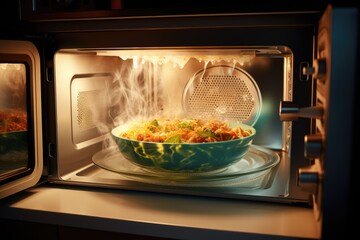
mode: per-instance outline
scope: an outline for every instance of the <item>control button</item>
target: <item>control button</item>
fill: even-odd
[[[323,108],[318,106],[310,107],[299,108],[295,103],[287,101],[280,101],[279,112],[280,120],[283,121],[292,121],[296,120],[301,117],[306,118],[322,118],[324,112]]]
[[[323,136],[320,134],[315,134],[313,135],[306,135],[304,138],[304,144],[305,142],[304,149],[304,156],[308,158],[319,158],[321,155],[323,147]]]
[[[302,168],[299,169],[298,173],[297,184],[301,189],[302,190],[310,193],[315,194],[318,192],[318,188],[322,177],[322,174],[317,160],[313,165]]]

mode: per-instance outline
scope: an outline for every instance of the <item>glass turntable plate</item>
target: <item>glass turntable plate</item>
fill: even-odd
[[[240,161],[224,169],[212,172],[194,173],[178,173],[158,171],[153,171],[140,167],[125,159],[119,151],[115,148],[110,148],[102,150],[93,155],[92,159],[95,165],[103,169],[120,174],[125,177],[139,182],[164,185],[199,187],[236,186],[243,187],[258,188],[264,185],[270,177],[270,172],[280,161],[280,157],[276,152],[256,145],[251,145],[248,152]]]

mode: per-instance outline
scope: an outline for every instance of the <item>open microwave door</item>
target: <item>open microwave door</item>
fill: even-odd
[[[38,182],[42,174],[43,164],[41,101],[40,60],[39,52],[33,43],[27,41],[0,40],[0,199],[33,186]]]

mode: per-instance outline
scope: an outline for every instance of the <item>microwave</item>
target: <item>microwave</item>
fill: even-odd
[[[68,185],[199,196],[234,199],[240,201],[260,201],[314,208],[314,217],[323,229],[325,235],[331,233],[332,226],[344,226],[353,204],[354,144],[357,118],[355,96],[358,56],[358,42],[357,35],[358,13],[356,8],[328,6],[321,11],[245,12],[162,14],[138,14],[128,13],[108,16],[67,19],[66,15],[36,14],[25,17],[25,27],[17,34],[3,37],[0,41],[0,110],[1,122],[0,197],[4,198],[44,182],[56,185]],[[156,119],[160,116],[169,119],[204,119],[213,118],[245,124],[255,129],[256,133],[245,155],[227,167],[214,171],[170,171],[144,168],[130,161],[128,156],[122,152],[113,134],[114,129],[140,118]],[[148,159],[151,154],[164,158],[162,144],[150,153],[141,140],[134,152]],[[221,159],[237,149],[219,147],[215,158]],[[174,143],[170,155],[179,154],[181,143]],[[181,152],[182,159],[187,159],[193,152]],[[207,148],[204,160],[212,157]]]

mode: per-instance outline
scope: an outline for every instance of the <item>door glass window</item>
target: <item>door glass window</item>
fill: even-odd
[[[29,145],[28,120],[27,97],[27,71],[26,64],[22,63],[0,63],[0,182],[6,181],[25,173],[29,168]]]

